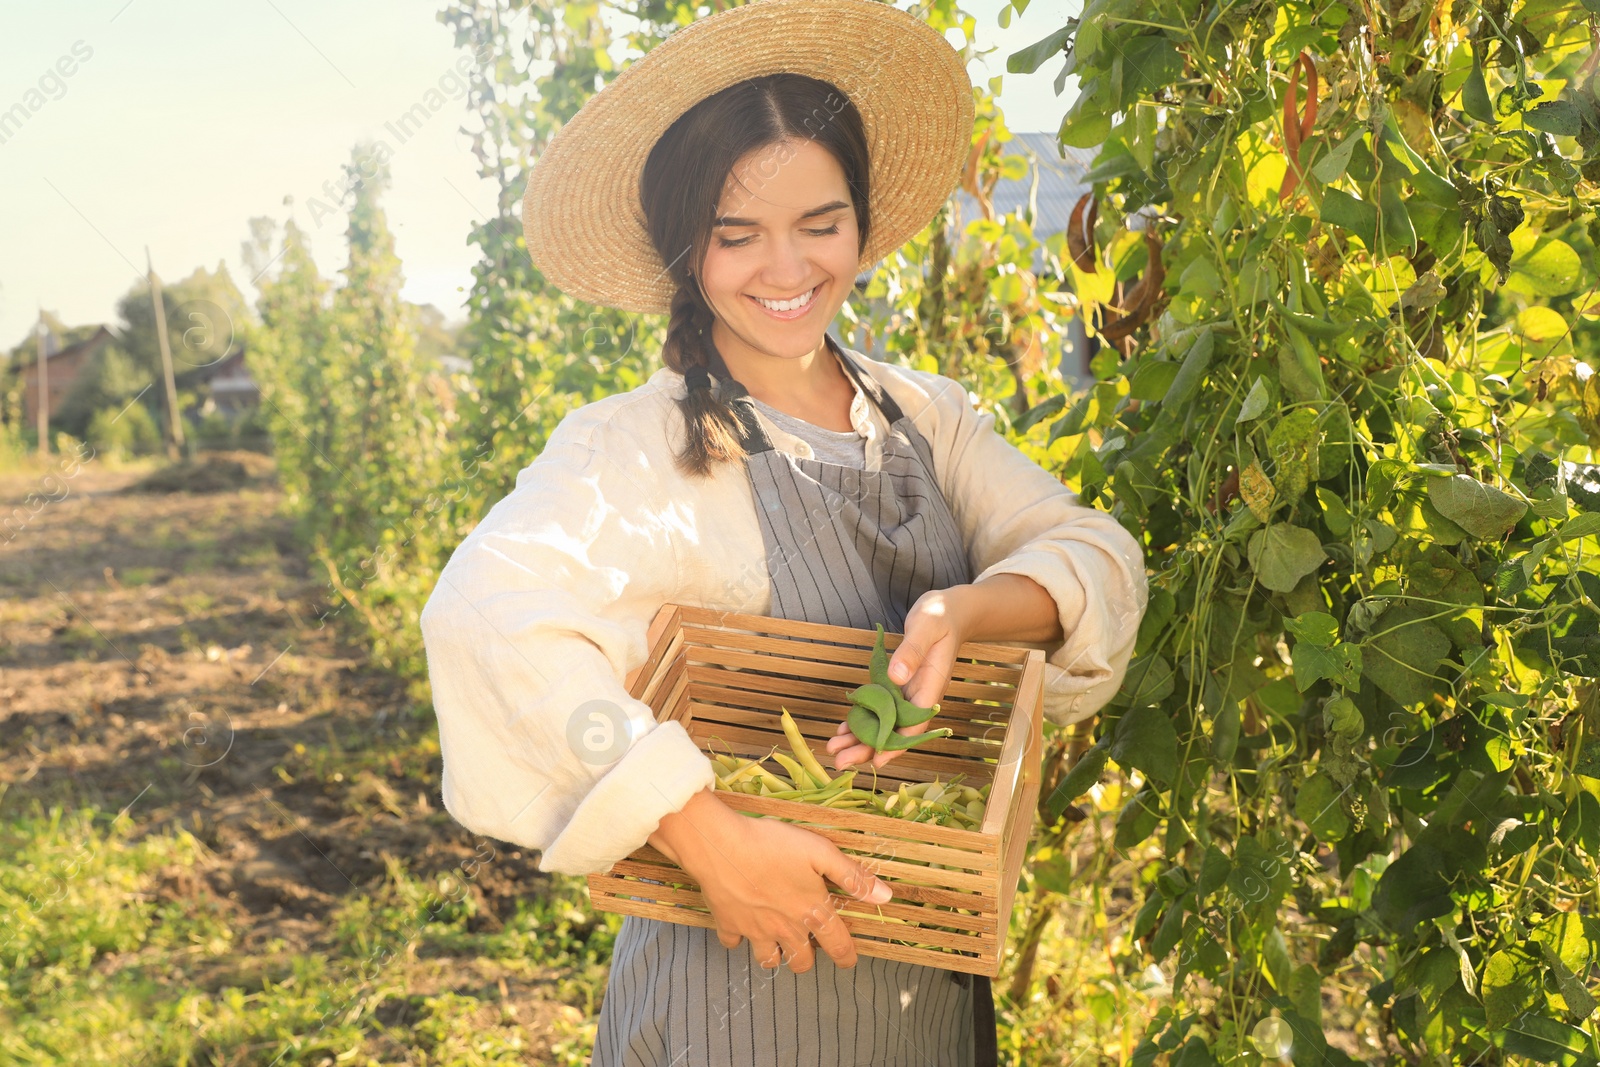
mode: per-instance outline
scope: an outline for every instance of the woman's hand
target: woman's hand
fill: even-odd
[[[825,883],[830,880],[855,899],[881,904],[892,898],[889,886],[820,835],[777,819],[748,817],[724,805],[710,790],[702,790],[680,811],[665,816],[649,841],[698,881],[716,924],[719,942],[733,950],[748,936],[757,965],[774,968],[786,960],[794,974],[808,971],[816,961],[811,938],[841,967],[854,967],[858,954]]]
[[[910,701],[925,708],[942,699],[950,681],[958,648],[969,639],[966,592],[975,587],[964,585],[942,590],[931,590],[918,598],[907,615],[903,639],[890,658],[889,675]],[[834,768],[841,769],[870,760],[874,768],[881,768],[906,750],[889,750],[873,754],[874,750],[856,739],[846,722],[842,722],[835,737],[828,740],[826,750],[834,756]],[[937,726],[936,718],[927,722],[899,730],[902,734],[915,735]]]

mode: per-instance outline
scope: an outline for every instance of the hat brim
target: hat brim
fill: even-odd
[[[975,112],[971,82],[959,53],[927,22],[879,0],[755,0],[677,29],[593,96],[553,137],[532,168],[523,200],[524,235],[531,258],[546,278],[565,293],[587,302],[643,313],[667,313],[676,285],[649,237],[639,195],[639,178],[649,153],[665,130],[698,101],[744,79],[777,72],[796,72],[827,81],[846,94],[862,116],[871,162],[869,205],[871,231],[857,270],[864,272],[923,229],[959,181],[970,147]]]

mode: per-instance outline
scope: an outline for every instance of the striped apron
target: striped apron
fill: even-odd
[[[626,915],[616,939],[606,993],[599,1018],[592,1067],[988,1067],[997,1061],[993,998],[988,977],[864,956],[852,968],[841,968],[819,947],[811,970],[795,975],[785,964],[768,971],[757,964],[748,938],[729,951],[712,930]],[[716,359],[714,368],[743,427],[746,466],[766,547],[773,617],[860,628],[902,633],[910,606],[925,592],[971,582],[970,566],[957,526],[934,476],[930,446],[889,395],[827,335],[827,345],[890,424],[880,469],[869,471],[785,453],[773,448],[748,395]]]

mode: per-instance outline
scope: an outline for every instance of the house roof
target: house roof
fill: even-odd
[[[115,336],[106,325],[101,324],[87,337],[68,345],[59,346],[59,340],[54,333],[47,335],[46,352],[46,361],[49,362],[77,354],[96,347]],[[26,368],[37,365],[37,358],[31,352],[23,352],[5,368],[6,373],[22,373]]]

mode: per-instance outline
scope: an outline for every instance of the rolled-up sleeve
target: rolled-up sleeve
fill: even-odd
[[[419,616],[444,762],[441,800],[450,814],[471,832],[541,851],[539,869],[572,874],[599,873],[646,842],[663,815],[681,809],[696,792],[714,784],[713,766],[678,722],[657,723],[649,706],[627,694],[622,679],[647,656],[648,625],[673,588],[676,572],[674,546],[648,494],[603,454],[557,428],[548,446],[454,552]]]
[[[1146,606],[1148,593],[1142,547],[1110,514],[1080,504],[1068,488],[994,430],[994,415],[977,410],[957,381],[927,372],[912,372],[926,384],[932,416],[928,421],[937,476],[968,547],[975,583],[1000,572],[1027,576],[1044,588],[1056,602],[1064,639],[1058,646],[1033,645],[1046,651],[1043,714],[1062,726],[1084,719],[1106,705],[1122,683]]]

